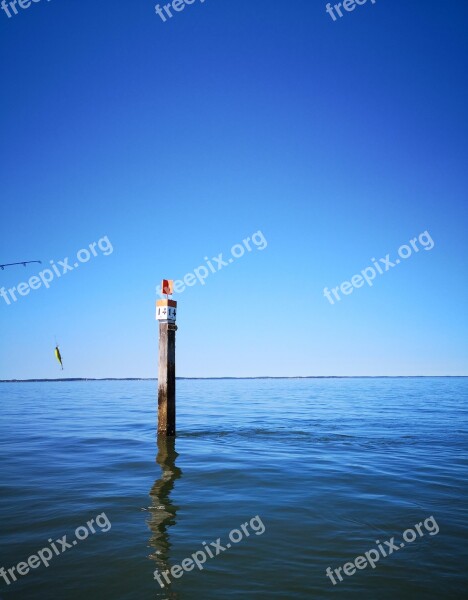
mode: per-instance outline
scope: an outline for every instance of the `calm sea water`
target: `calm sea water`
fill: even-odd
[[[365,599],[462,598],[467,594],[466,473],[468,379],[362,379],[178,381],[178,434],[175,444],[162,441],[156,446],[156,382],[1,383],[0,448],[0,567],[11,568],[59,538],[75,539],[75,530],[104,512],[112,528],[100,517],[101,528],[65,551],[54,557],[47,568],[43,564],[9,584],[0,577],[0,598],[27,600],[131,600],[170,599],[191,600],[347,598]],[[225,546],[230,532],[258,515],[266,530],[259,527],[230,548],[184,575],[163,589],[153,577],[153,571],[169,569],[217,539]],[[324,574],[327,567],[335,569],[393,537],[400,542],[404,531],[420,523],[423,536],[376,563],[334,583]],[[430,536],[423,522],[432,516],[440,531]]]

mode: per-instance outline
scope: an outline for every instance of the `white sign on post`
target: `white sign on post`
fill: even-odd
[[[162,320],[175,321],[176,319],[176,310],[178,310],[174,307],[166,306],[158,306],[157,309],[156,316],[157,320]]]

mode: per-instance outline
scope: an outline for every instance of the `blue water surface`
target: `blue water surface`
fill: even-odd
[[[0,384],[0,564],[8,575],[0,578],[0,598],[26,600],[133,600],[168,599],[193,600],[346,598],[357,599],[464,598],[467,592],[466,474],[468,378],[356,378],[346,379],[250,380],[180,380],[177,384],[178,433],[176,440],[156,440],[156,381],[100,381]],[[243,538],[201,565],[170,579],[163,589],[153,575],[169,570],[219,538],[225,548],[232,529],[239,529]],[[77,544],[55,554],[46,568],[43,563],[14,579],[7,571],[65,535]],[[350,575],[335,570],[394,537],[400,548]],[[88,538],[76,541],[75,530],[82,525],[88,529]],[[403,543],[403,532],[412,527],[415,541]],[[86,525],[93,518],[95,534]],[[325,574],[329,566],[335,581]],[[244,523],[250,535],[241,532]]]

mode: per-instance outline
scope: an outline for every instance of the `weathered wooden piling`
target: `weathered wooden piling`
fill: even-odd
[[[176,318],[177,302],[168,298],[163,300],[157,300],[156,307],[156,317],[159,322],[159,357],[158,380],[158,435],[176,436],[176,374],[175,343],[177,327],[176,324]],[[163,281],[163,289],[164,293],[172,293],[172,282]]]

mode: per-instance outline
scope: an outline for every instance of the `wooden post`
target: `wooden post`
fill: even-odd
[[[168,299],[166,300],[158,300],[156,317],[159,321],[159,358],[158,381],[158,435],[176,436],[176,385],[175,378],[176,374],[175,363],[175,340],[177,328],[175,323],[176,315],[177,302]]]

